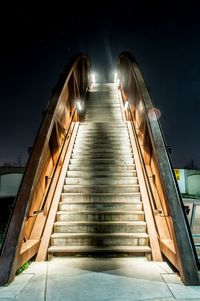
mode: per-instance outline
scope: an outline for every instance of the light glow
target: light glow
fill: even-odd
[[[91,73],[91,83],[94,84],[96,83],[95,74],[93,73]]]
[[[76,103],[77,109],[78,111],[82,111],[83,109],[83,105],[82,105],[80,100],[77,100]]]
[[[124,105],[124,108],[127,112],[129,109],[129,102],[127,100]]]
[[[114,82],[116,85],[118,78],[118,74],[115,70],[114,77]]]

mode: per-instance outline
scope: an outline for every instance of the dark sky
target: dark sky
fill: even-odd
[[[82,7],[74,1],[71,9],[67,0],[64,5],[56,1],[45,6],[27,1],[27,6],[16,1],[1,7],[0,30],[0,37],[1,41],[0,54],[0,165],[6,162],[14,163],[21,161],[26,162],[28,157],[27,148],[32,145],[41,120],[41,113],[46,107],[51,95],[52,88],[56,85],[59,75],[72,56],[78,52],[83,52],[89,55],[96,71],[100,73],[104,70],[112,72],[115,66],[119,54],[123,51],[130,51],[135,57],[151,90],[151,94],[154,104],[161,112],[161,122],[167,143],[172,147],[172,157],[174,166],[181,168],[193,160],[195,165],[200,166],[200,61],[200,10],[198,6],[198,1],[190,1],[186,3],[174,1],[149,1],[145,2],[125,1],[110,4],[94,1],[92,5],[82,1]]]

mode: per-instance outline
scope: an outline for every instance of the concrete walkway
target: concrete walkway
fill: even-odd
[[[50,262],[32,263],[28,269],[16,277],[15,281],[6,287],[0,287],[0,301],[20,300],[21,301],[60,301],[64,300],[71,301],[141,301],[143,300],[148,301],[152,300],[156,301],[160,300],[164,301],[181,300],[200,300],[200,286],[184,286],[177,275],[165,262],[150,262],[145,258],[110,258],[70,257],[66,258],[53,258]]]

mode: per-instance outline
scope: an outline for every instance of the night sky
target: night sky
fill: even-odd
[[[79,52],[84,52],[91,58],[93,69],[100,75],[103,71],[110,74],[114,71],[118,55],[123,51],[130,51],[135,57],[140,67],[146,82],[150,89],[153,103],[161,112],[160,120],[167,143],[172,149],[172,161],[175,167],[180,168],[193,165],[200,168],[200,44],[200,10],[198,6],[198,1],[189,1],[185,4],[177,1],[140,1],[140,3],[124,1],[120,4],[116,3],[111,4],[94,1],[92,5],[82,1],[81,8],[75,0],[71,9],[68,1],[61,5],[58,1],[45,7],[28,1],[26,7],[16,0],[14,4],[9,3],[1,7],[0,30],[0,37],[1,41],[0,54],[0,165],[7,163],[15,164],[26,163],[28,156],[27,148],[32,145],[42,118],[42,112],[46,107],[51,95],[52,89],[56,84],[60,74],[73,55]]]

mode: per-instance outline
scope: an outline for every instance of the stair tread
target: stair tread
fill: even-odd
[[[146,222],[144,221],[57,221],[53,223],[55,224],[53,225],[70,225],[68,224],[75,225],[87,225],[85,224],[94,225],[112,225],[116,224],[123,225],[146,225]]]
[[[110,188],[115,187],[128,187],[139,186],[139,184],[125,184],[127,183],[123,184],[115,184],[109,185],[109,182],[108,185],[102,184],[97,184],[93,183],[92,185],[90,184],[77,184],[79,183],[74,184],[68,183],[70,184],[64,184],[63,187],[73,186],[73,187],[77,186],[78,187],[107,187],[105,188],[110,187]]]
[[[129,205],[134,204],[142,204],[140,205],[144,204],[140,201],[134,200],[130,202],[131,201],[126,202],[128,201],[91,201],[93,202],[85,201],[77,201],[79,200],[71,201],[64,200],[59,202],[59,205],[63,205],[67,204],[68,205],[73,204],[71,205],[75,204],[73,205],[81,204],[79,205],[84,204],[84,205],[86,204],[90,205],[92,204],[96,205],[94,204],[101,204],[106,205],[113,204],[111,205],[125,204]]]
[[[108,177],[104,176],[106,175],[101,175],[99,178],[98,175],[94,177],[94,175],[90,173],[90,175],[88,177],[84,176],[85,177],[79,176],[72,176],[70,175],[65,177],[65,179],[87,179],[87,178],[91,180],[91,179],[95,179],[94,180],[101,178],[99,179],[106,179],[106,181]],[[114,177],[109,177],[112,179],[110,180],[115,180],[119,178],[121,179],[125,179],[126,181],[126,179],[130,180],[130,178],[136,180],[134,179],[138,179],[138,177],[134,175],[126,176],[115,176],[114,174]]]
[[[144,214],[144,211],[138,210],[139,211],[134,210],[124,211],[118,211],[114,210],[106,211],[89,211],[85,210],[81,211],[67,211],[61,210],[63,211],[57,211],[57,214],[64,214],[62,215],[71,214],[122,214],[120,215],[125,214],[123,215],[128,214],[136,214],[140,215]]]
[[[74,194],[74,196],[78,195],[82,196],[80,195],[87,196],[116,196],[114,195],[119,196],[134,196],[136,195],[138,196],[142,193],[138,192],[125,192],[117,193],[109,192],[105,193],[107,192],[101,193],[80,193],[76,192],[78,193],[71,192],[73,193],[67,192],[62,192],[63,197],[64,195],[69,196],[73,196]]]
[[[151,248],[148,246],[113,246],[107,247],[81,246],[52,246],[47,250],[50,252],[84,252],[88,253],[93,252],[93,253],[98,252],[134,252],[151,252]]]
[[[150,236],[146,233],[133,233],[135,232],[127,233],[120,232],[110,233],[56,233],[56,232],[51,235],[51,238],[61,238],[80,237],[100,237],[104,238],[109,237],[120,237],[134,237],[147,238]]]

